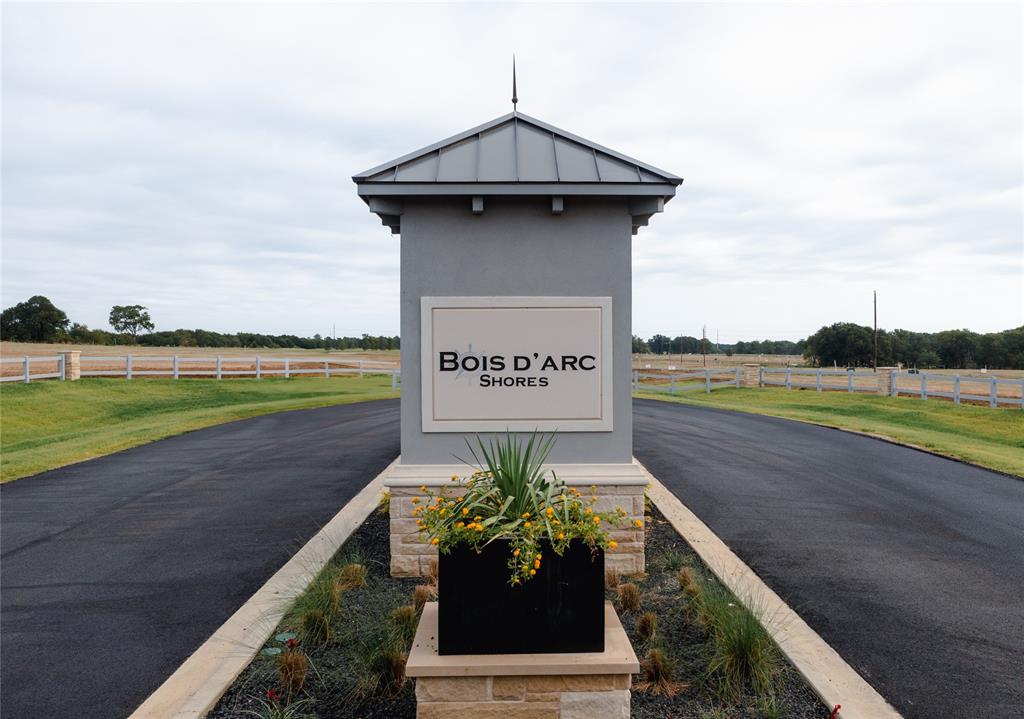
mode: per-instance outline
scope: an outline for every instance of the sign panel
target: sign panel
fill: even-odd
[[[422,427],[424,432],[520,431],[612,431],[612,301],[610,297],[422,297],[421,306]]]

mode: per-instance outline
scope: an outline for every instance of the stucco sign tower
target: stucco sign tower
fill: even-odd
[[[631,363],[631,239],[673,196],[682,179],[521,113],[514,112],[354,176],[360,196],[401,241],[401,465],[388,480],[393,492],[392,551],[395,574],[419,574],[426,569],[432,551],[419,543],[413,520],[403,523],[404,499],[422,484],[439,485],[458,470],[453,455],[466,456],[465,439],[483,433],[549,431],[559,435],[550,460],[568,484],[595,485],[607,501],[642,513],[642,477],[632,462]],[[625,570],[643,568],[642,536],[620,540],[620,556],[607,558]]]

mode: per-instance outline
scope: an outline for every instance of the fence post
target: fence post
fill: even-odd
[[[172,371],[173,379],[175,380],[179,379],[179,362],[178,355],[174,354],[172,357]]]
[[[632,391],[637,393],[638,389],[638,370],[633,370],[632,375]]]
[[[816,370],[816,392],[822,392],[822,371],[820,368]]]
[[[997,380],[994,376],[990,381],[990,408],[996,408],[998,404],[998,384]]]
[[[216,379],[218,380],[222,379],[222,357],[218,354],[216,357]]]
[[[673,395],[675,390],[675,374],[673,373],[671,374],[670,375],[670,395]]]
[[[358,375],[361,379],[363,376],[363,362],[362,360],[358,360]]]
[[[785,389],[791,389],[791,368],[787,367],[785,377]]]
[[[132,380],[132,357],[130,354],[126,356],[126,380]]]
[[[710,380],[711,376],[711,370],[705,369],[705,390],[707,394],[711,392]]]
[[[960,376],[956,375],[954,378],[954,395],[953,399],[955,405],[961,405],[960,394]]]
[[[923,400],[927,400],[927,375],[922,373],[920,376],[921,378],[921,383],[920,398]]]
[[[898,382],[899,378],[899,370],[897,369],[892,370],[890,375],[891,391],[891,397],[897,398],[899,394]]]
[[[290,368],[289,359],[287,356],[284,360],[284,374],[285,378],[290,378]]]
[[[735,385],[738,389],[741,385],[741,368],[736,366],[736,372]]]
[[[391,376],[391,389],[394,390],[397,388],[397,372],[392,369]]]
[[[30,383],[30,378],[31,374],[30,369],[30,356],[24,356],[23,363],[23,372],[24,376],[23,379],[24,383]]]
[[[324,369],[325,377],[329,379],[330,375],[328,364],[328,360],[324,360]]]
[[[765,370],[764,366],[760,366],[759,368],[758,387],[760,388],[764,386],[764,378]]]
[[[261,359],[258,354],[256,357],[256,379],[261,379]]]
[[[60,378],[63,382],[67,379],[66,374],[66,365],[65,356],[66,355],[62,354],[58,356],[59,372]]]
[[[848,369],[847,372],[848,381],[847,385],[848,393],[853,393],[853,372]]]

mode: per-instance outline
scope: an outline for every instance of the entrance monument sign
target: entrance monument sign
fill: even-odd
[[[631,239],[674,195],[681,178],[523,114],[514,112],[354,176],[359,195],[392,233],[401,235],[401,462],[387,480],[392,492],[392,572],[407,575],[425,574],[436,552],[417,535],[411,500],[421,485],[440,487],[454,474],[467,472],[453,457],[466,455],[466,441],[478,433],[552,431],[559,435],[550,459],[558,476],[571,485],[596,488],[602,508],[620,506],[642,518],[644,477],[632,462],[631,364]],[[615,537],[619,547],[607,556],[607,564],[622,571],[641,571],[644,565],[642,531],[623,530]]]
[[[607,431],[612,429],[612,299],[607,297],[422,297],[422,419],[424,432],[541,431]]]

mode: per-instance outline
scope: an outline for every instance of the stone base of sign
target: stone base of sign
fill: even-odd
[[[617,548],[606,552],[606,569],[625,574],[645,572],[644,531],[633,527],[633,521],[644,517],[644,491],[647,480],[635,461],[630,464],[580,464],[550,465],[551,469],[569,486],[575,487],[588,496],[592,487],[597,497],[595,507],[600,511],[613,511],[619,506],[628,514],[628,526],[612,529],[611,536],[618,544]],[[428,576],[438,551],[425,542],[418,531],[413,512],[416,506],[412,499],[423,494],[421,487],[425,486],[435,493],[453,486],[452,476],[465,476],[467,467],[460,465],[407,465],[397,462],[385,482],[391,495],[390,508],[390,531],[391,575],[401,577]]]
[[[628,719],[630,715],[630,695],[631,675],[639,671],[639,663],[612,605],[607,602],[605,612],[605,651],[601,653],[439,656],[437,652],[437,602],[425,605],[406,667],[406,674],[416,679],[417,719],[460,719],[467,717],[486,719]]]

